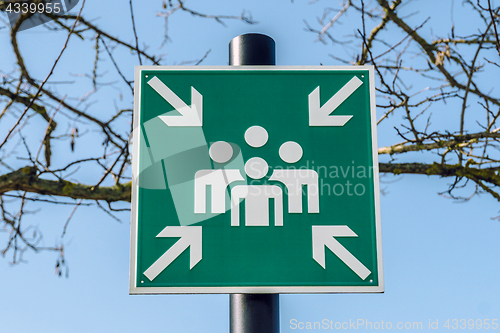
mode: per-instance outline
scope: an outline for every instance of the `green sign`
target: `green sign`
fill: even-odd
[[[374,76],[372,66],[342,67],[136,67],[133,145],[133,180],[130,294],[167,293],[292,293],[383,292]]]

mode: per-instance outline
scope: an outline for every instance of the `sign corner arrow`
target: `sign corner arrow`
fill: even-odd
[[[169,126],[180,127],[189,127],[187,126],[200,127],[203,125],[203,96],[191,85],[191,106],[189,106],[181,99],[166,85],[157,77],[155,76],[146,82],[164,99],[176,109],[180,114],[180,116],[166,115],[158,117]]]
[[[337,257],[341,260],[363,280],[365,280],[372,272],[367,268],[343,246],[334,237],[358,237],[347,225],[323,225],[321,226],[312,226],[313,254],[313,259],[324,269],[326,269],[325,254],[325,247],[329,248]]]
[[[202,258],[202,226],[167,226],[155,237],[180,237],[180,239],[171,247],[157,260],[143,273],[151,282],[190,246],[190,270],[200,262]]]
[[[349,116],[339,115],[329,115],[332,113],[350,96],[364,83],[357,76],[353,76],[349,82],[347,83],[333,96],[322,106],[320,106],[320,87],[315,88],[308,96],[309,106],[309,126],[313,127],[316,126],[343,126],[354,116],[350,115]]]

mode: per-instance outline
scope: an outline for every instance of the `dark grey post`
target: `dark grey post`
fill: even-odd
[[[250,65],[276,65],[276,60],[275,43],[273,39],[266,35],[254,33],[250,33],[234,37],[229,44],[229,65],[233,66]]]
[[[230,294],[230,333],[279,333],[279,294]],[[275,46],[275,42],[271,37],[261,34],[250,33],[238,36],[231,40],[229,47],[229,65],[235,66],[246,65],[276,65]]]
[[[279,333],[279,294],[230,294],[230,333]]]

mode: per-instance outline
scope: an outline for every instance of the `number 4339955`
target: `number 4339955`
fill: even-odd
[[[9,3],[5,11],[10,14],[11,13],[24,13],[22,14],[30,13],[34,14],[35,13],[43,13],[52,14],[50,13],[56,14],[61,13],[63,10],[61,3],[57,2],[53,3],[41,3],[35,4],[37,3],[19,2],[14,3]]]
[[[474,330],[481,329],[498,329],[499,327],[498,323],[498,319],[467,319],[469,320],[463,319],[447,319],[443,326],[448,329],[476,329]]]

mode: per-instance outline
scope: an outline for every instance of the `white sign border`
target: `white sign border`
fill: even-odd
[[[380,203],[380,196],[377,135],[374,67],[369,65],[361,66],[135,66],[134,85],[134,105],[133,128],[137,127],[140,123],[141,71],[145,70],[164,71],[208,71],[212,70],[217,71],[319,71],[327,70],[332,71],[369,71],[372,148],[373,173],[375,209],[375,222],[377,257],[378,286],[248,286],[226,287],[137,287],[137,263],[138,205],[138,187],[132,183],[131,228],[129,295],[152,294],[229,294],[233,293],[254,294],[296,294],[303,293],[307,294],[314,293],[383,293],[384,289],[381,224]],[[139,154],[139,144],[133,144],[132,170]]]

